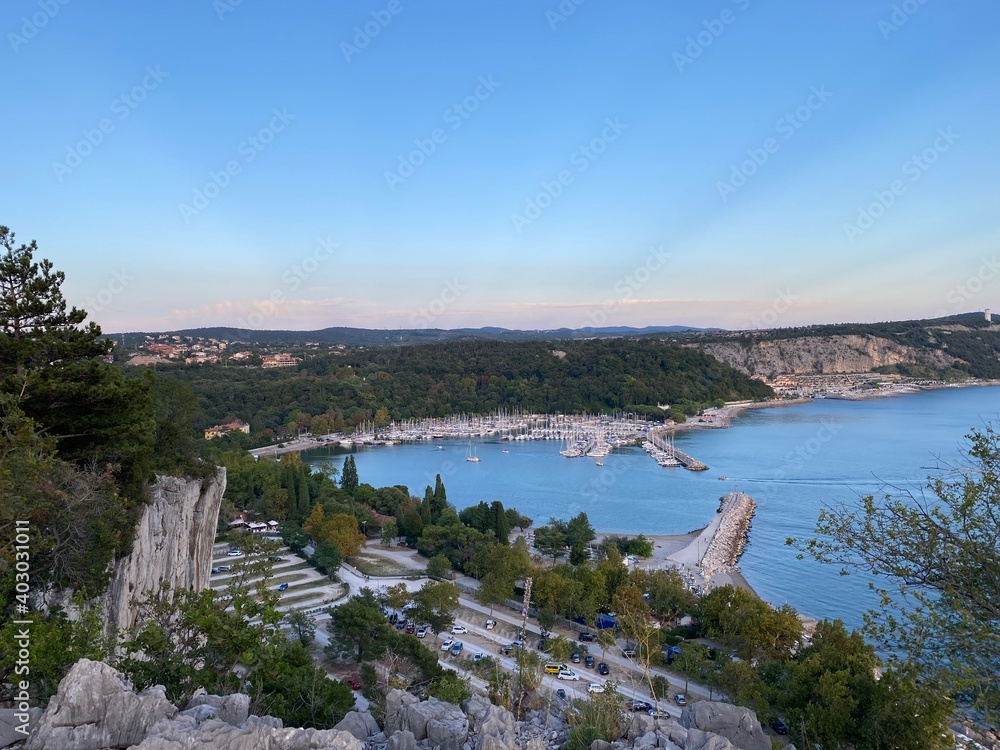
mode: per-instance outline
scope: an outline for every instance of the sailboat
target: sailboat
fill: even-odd
[[[480,458],[476,455],[475,450],[472,445],[470,440],[468,451],[467,452],[466,461],[471,462],[480,462]]]

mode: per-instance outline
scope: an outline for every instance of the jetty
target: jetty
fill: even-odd
[[[649,454],[662,466],[679,466],[692,471],[706,471],[708,466],[675,447],[672,441],[673,431],[669,429],[650,430],[647,435],[647,439],[644,446]]]
[[[744,550],[748,540],[751,521],[757,507],[752,498],[743,493],[734,491],[722,497],[717,512],[721,517],[717,528],[700,563],[706,577],[710,578],[716,573],[730,573],[739,571],[738,561]]]

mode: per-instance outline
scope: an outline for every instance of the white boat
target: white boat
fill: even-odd
[[[467,452],[466,461],[471,462],[480,462],[480,458],[476,455],[475,450],[472,445],[470,440],[469,448]]]

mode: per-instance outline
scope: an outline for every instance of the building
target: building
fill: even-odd
[[[250,429],[248,424],[239,420],[232,420],[231,422],[219,425],[206,429],[204,433],[205,440],[209,440],[227,434],[232,431],[239,431],[249,435]]]
[[[294,366],[302,361],[300,357],[295,357],[287,353],[281,353],[273,355],[264,355],[262,358],[262,366],[265,368]]]

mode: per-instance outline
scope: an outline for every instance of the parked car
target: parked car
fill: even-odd
[[[512,641],[511,645],[519,648],[523,646],[524,642],[522,638],[520,638],[513,641]]]
[[[395,624],[399,621],[399,616],[397,612],[392,612],[388,617],[388,622],[391,624]]]
[[[584,663],[585,667],[590,668],[595,668],[595,657],[591,655],[584,656]]]
[[[556,696],[564,700],[567,700],[567,695],[565,690],[561,688],[560,688],[556,690]]]
[[[608,665],[603,662],[598,664],[597,670],[600,675],[604,676],[609,675],[610,671]]]
[[[477,652],[473,657],[473,661],[476,662],[480,661],[485,658],[485,655],[481,652]]]
[[[454,644],[454,640],[449,638],[441,644],[440,650],[445,651],[449,651]]]
[[[286,582],[282,582],[277,588],[278,591],[284,591],[288,588],[289,584]]]
[[[643,700],[635,699],[631,701],[630,706],[632,712],[647,712],[654,707],[649,703]]]
[[[234,548],[230,548],[227,553],[228,556],[239,556],[243,553],[238,549]]]
[[[468,630],[465,626],[457,625],[453,625],[450,632],[453,634],[467,634]]]
[[[560,670],[556,678],[562,680],[579,681],[580,678],[578,674],[571,670],[567,669],[560,669]]]
[[[356,691],[361,689],[362,686],[359,680],[355,678],[352,678],[347,681],[347,683],[351,688],[351,689]]]
[[[667,719],[672,718],[666,710],[662,709],[654,708],[650,708],[646,713],[650,716],[656,719]]]
[[[274,555],[269,557],[270,562],[271,561],[278,562],[282,562],[286,559],[283,557],[278,555]]]
[[[623,648],[622,651],[623,656],[630,659],[634,659],[637,654],[636,650],[633,648]]]
[[[538,641],[536,645],[536,649],[540,651],[544,651],[547,645],[547,640],[543,638]]]
[[[214,567],[211,569],[211,573],[213,574],[217,574],[221,572],[221,569],[218,567]]]
[[[589,683],[587,687],[587,693],[604,693],[605,691],[604,685],[600,683]]]
[[[686,697],[683,693],[679,693],[673,697],[676,704],[682,706],[686,705],[687,701],[686,702]]]
[[[399,618],[395,623],[395,627],[397,630],[401,630],[405,628],[406,626],[406,622],[403,618]]]
[[[427,628],[423,626],[418,629],[416,634],[418,638],[423,638],[426,636],[427,632]]]
[[[461,655],[464,647],[462,641],[456,641],[450,650],[452,656],[457,656]]]
[[[587,632],[581,632],[578,637],[579,641],[584,642],[592,642],[596,641],[596,637],[594,634]]]
[[[225,565],[223,566],[219,566],[218,568],[219,572],[228,572],[231,570],[230,566]]]
[[[581,661],[581,654],[576,652],[574,652],[571,657],[571,661],[574,663],[580,663]]]
[[[782,720],[776,717],[774,720],[770,722],[770,726],[775,733],[781,735],[788,735],[788,728]]]
[[[511,644],[505,644],[507,645],[502,645],[498,648],[498,652],[502,655],[509,655],[513,651],[515,647]]]
[[[405,627],[405,631],[407,634],[411,634],[415,633],[416,628],[414,622],[407,622]]]
[[[496,621],[492,619],[488,619],[485,623],[485,627],[488,631],[489,630],[495,629],[496,625]]]
[[[562,669],[562,665],[553,663],[548,663],[544,665],[544,672],[547,674],[558,674]]]

